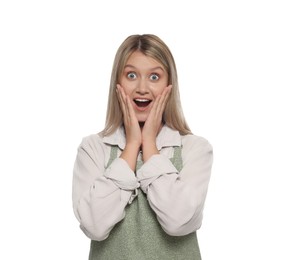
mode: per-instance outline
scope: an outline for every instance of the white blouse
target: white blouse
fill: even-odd
[[[173,236],[182,236],[195,231],[200,228],[202,220],[202,214],[210,177],[213,158],[212,147],[206,139],[195,135],[189,135],[181,136],[178,131],[173,130],[165,125],[157,136],[157,147],[161,154],[154,155],[140,167],[135,174],[124,159],[118,158],[113,161],[107,169],[106,166],[110,157],[111,145],[117,145],[119,149],[118,157],[126,144],[124,129],[120,127],[113,135],[102,137],[96,134],[83,138],[78,150],[73,173],[73,208],[82,230],[90,239],[100,241],[106,239],[115,225],[125,217],[125,207],[130,204],[137,195],[139,187],[146,193],[149,204],[155,213],[159,222],[166,233]],[[173,157],[174,146],[182,146],[183,169],[179,172],[172,163],[169,158]],[[139,161],[142,155],[139,154]]]

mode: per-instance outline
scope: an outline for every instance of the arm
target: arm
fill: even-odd
[[[103,240],[107,238],[114,225],[123,219],[125,215],[124,210],[126,206],[133,198],[133,191],[139,186],[134,174],[126,162],[120,158],[115,159],[109,167],[105,170],[105,148],[98,136],[93,141],[91,137],[83,140],[79,148],[74,167],[73,178],[73,204],[74,212],[84,233],[90,238],[94,240]]]
[[[169,234],[175,236],[180,236],[188,234],[195,231],[201,226],[202,218],[202,213],[205,201],[211,171],[212,161],[212,148],[210,144],[202,138],[194,136],[187,136],[182,148],[183,168],[179,174],[169,159],[165,156],[161,154],[152,156],[142,167],[137,174],[142,190],[147,193],[147,197],[150,205],[156,214],[159,222],[165,231]]]

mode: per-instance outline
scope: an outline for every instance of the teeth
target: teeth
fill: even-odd
[[[149,102],[151,100],[145,99],[135,99],[135,101],[140,102]]]

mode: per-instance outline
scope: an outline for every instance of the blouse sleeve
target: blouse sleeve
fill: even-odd
[[[105,167],[105,155],[104,146],[100,139],[88,137],[84,139],[79,147],[74,166],[73,177],[73,207],[76,217],[80,223],[80,227],[83,231],[90,239],[99,241],[107,238],[114,225],[123,219],[125,215],[125,208],[128,203],[131,202],[134,196],[134,191],[139,185],[134,174],[125,161],[120,158],[115,159],[107,169]]]
[[[161,154],[152,156],[142,167],[137,173],[137,177],[140,182],[142,190],[146,193],[150,205],[156,214],[159,222],[166,233],[173,236],[179,236],[186,235],[200,228],[202,221],[202,215],[210,177],[213,157],[212,147],[207,140],[200,137],[190,135],[184,138],[182,152],[183,168],[179,173],[170,160],[165,156]]]

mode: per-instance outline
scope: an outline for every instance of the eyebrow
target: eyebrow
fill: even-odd
[[[154,67],[150,69],[152,71],[160,69],[160,70],[164,71],[164,69],[162,67],[158,66],[156,67]],[[135,66],[128,64],[126,66],[125,64],[124,70],[126,68],[130,68],[137,69]]]

